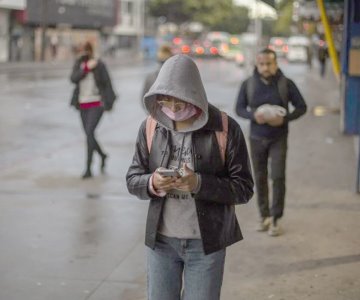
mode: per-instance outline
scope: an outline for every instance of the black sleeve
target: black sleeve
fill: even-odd
[[[225,166],[227,169],[228,176],[220,177],[210,174],[201,174],[201,186],[199,191],[195,196],[202,201],[208,201],[226,205],[234,205],[247,203],[253,195],[253,186],[254,186],[249,158],[246,144],[244,136],[240,127],[235,120],[229,117],[229,124],[228,137],[226,151],[226,159]]]
[[[82,59],[78,59],[75,63],[73,67],[72,73],[71,74],[70,79],[72,83],[77,84],[86,76],[86,74],[81,68]]]
[[[305,114],[307,110],[307,106],[300,92],[293,81],[289,79],[288,80],[288,84],[289,102],[294,106],[294,110],[285,117],[286,121],[291,121],[296,119]]]
[[[126,177],[127,187],[129,192],[134,195],[141,199],[146,200],[151,198],[148,189],[148,183],[152,174],[149,169],[149,153],[147,148],[146,133],[146,119],[142,124],[139,130],[135,146],[135,151],[132,162],[127,172]]]
[[[105,64],[101,61],[99,64],[100,71],[101,77],[100,75],[101,80],[101,84],[103,87],[104,93],[103,97],[104,105],[104,109],[107,111],[111,110],[113,106],[113,104],[117,96],[116,95],[113,89],[111,79],[108,71]]]
[[[247,90],[246,86],[247,84],[247,80],[243,82],[239,91],[237,99],[236,106],[235,111],[236,109],[236,114],[241,117],[244,118],[252,120],[255,120],[253,112],[250,111],[249,104],[246,91]]]

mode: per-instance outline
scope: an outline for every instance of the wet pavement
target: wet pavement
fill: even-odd
[[[97,132],[99,140],[109,155],[107,174],[99,175],[99,160],[95,161],[93,169],[96,176],[83,182],[80,178],[85,162],[84,138],[78,113],[68,106],[72,88],[68,78],[71,65],[37,68],[34,64],[0,71],[0,101],[3,108],[0,112],[0,299],[9,300],[87,299],[94,300],[135,300],[146,299],[145,248],[143,243],[147,204],[130,196],[126,189],[125,174],[131,159],[138,127],[145,115],[140,105],[140,92],[145,75],[157,66],[153,63],[115,63],[110,68],[113,84],[119,96],[113,111],[103,117]],[[297,83],[309,104],[309,113],[303,118],[291,124],[287,173],[287,201],[283,223],[285,235],[275,238],[253,231],[257,220],[256,198],[248,204],[236,208],[245,240],[228,248],[222,295],[223,300],[254,299],[360,300],[360,231],[358,223],[360,212],[360,198],[355,192],[356,157],[352,138],[339,132],[340,115],[336,113],[338,106],[338,88],[331,74],[320,80],[316,66],[311,72],[303,65],[288,65],[282,61],[282,70]],[[198,63],[210,101],[233,116],[234,103],[240,82],[247,74],[244,70],[224,61],[199,60]],[[330,108],[329,113],[317,118],[312,112],[318,104]],[[249,123],[236,117],[246,134]]]

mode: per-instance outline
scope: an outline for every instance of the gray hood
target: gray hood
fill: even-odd
[[[161,110],[161,108],[156,101],[156,95],[161,94],[175,97],[198,107],[201,111],[201,113],[190,128],[185,131],[194,131],[203,127],[208,122],[208,103],[207,98],[198,69],[194,61],[188,55],[175,55],[166,60],[166,61],[162,66],[156,80],[144,97],[144,104],[150,115],[162,125],[167,128],[174,130],[174,126],[173,121],[168,118]]]

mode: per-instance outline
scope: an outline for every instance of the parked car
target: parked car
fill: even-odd
[[[212,32],[208,32],[205,39],[211,42],[212,45],[218,49],[218,53],[220,56],[224,56],[228,49],[229,45],[230,34],[228,32],[218,31],[210,31]]]
[[[192,47],[191,49],[192,41],[189,39],[184,37],[176,36],[175,36],[172,41],[172,50],[174,54],[186,54],[191,55],[192,53]]]
[[[204,39],[206,40],[195,40],[192,45],[192,55],[198,57],[218,57],[219,55],[219,50],[211,41]]]
[[[306,62],[308,61],[309,49],[311,45],[310,44],[310,40],[305,36],[293,36],[288,39],[288,50],[287,55],[286,57],[289,62]]]
[[[244,62],[244,54],[241,43],[241,39],[240,35],[231,35],[229,39],[229,41],[228,45],[223,53],[223,57],[229,60],[236,61],[241,66]]]
[[[272,37],[269,42],[268,47],[268,48],[276,52],[277,57],[284,57],[287,55],[288,51],[288,43],[286,38],[282,37]]]

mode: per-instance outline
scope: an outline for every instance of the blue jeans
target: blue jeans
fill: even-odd
[[[204,254],[201,240],[197,239],[179,239],[166,237],[158,234],[155,249],[147,248],[148,293],[148,300],[219,300],[223,276],[225,258],[226,250],[224,249],[208,255]]]

